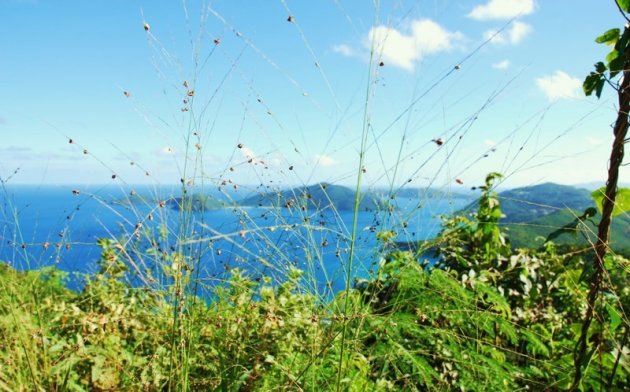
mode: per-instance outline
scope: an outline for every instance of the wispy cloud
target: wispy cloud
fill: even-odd
[[[506,59],[505,59],[498,62],[492,64],[492,68],[500,70],[504,70],[508,69],[511,65],[511,61]]]
[[[484,39],[491,39],[491,43],[498,44],[510,44],[514,45],[519,43],[528,35],[533,31],[532,27],[528,24],[519,21],[515,21],[510,27],[509,29],[499,32],[496,30],[487,30],[484,34]]]
[[[348,45],[346,44],[339,44],[334,46],[333,45],[332,50],[336,53],[338,53],[346,57],[354,57],[358,55],[357,51]]]
[[[337,162],[334,158],[328,155],[324,155],[316,154],[314,157],[316,163],[320,166],[325,167],[329,167],[335,165]]]
[[[489,0],[487,3],[475,6],[467,16],[476,20],[493,20],[500,19],[504,20],[526,15],[531,14],[536,9],[536,4],[534,0]]]
[[[560,99],[573,98],[578,98],[583,96],[582,91],[582,84],[581,80],[573,77],[562,71],[558,70],[552,75],[541,77],[536,80],[537,85],[547,97],[549,101],[556,101]]]
[[[373,42],[377,53],[381,55],[385,64],[399,67],[412,72],[417,61],[428,55],[450,50],[455,44],[463,39],[463,34],[458,31],[452,32],[447,30],[434,21],[427,19],[421,19],[411,22],[410,29],[406,32],[395,28],[382,25],[374,27],[370,30],[364,44],[368,48]]]

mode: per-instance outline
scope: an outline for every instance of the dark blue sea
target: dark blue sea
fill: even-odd
[[[307,284],[320,292],[336,292],[344,287],[349,266],[350,243],[354,214],[350,211],[283,209],[242,207],[228,207],[200,212],[182,212],[170,203],[159,203],[181,195],[182,191],[179,187],[131,186],[33,186],[5,184],[0,196],[0,259],[19,269],[29,269],[53,265],[69,273],[68,287],[81,288],[85,273],[96,273],[101,250],[96,243],[99,238],[109,238],[123,246],[132,278],[141,281],[140,276],[150,276],[154,280],[170,283],[163,270],[172,266],[172,260],[164,256],[176,252],[183,253],[191,275],[205,289],[224,281],[232,268],[240,268],[252,276],[271,276],[281,280],[284,273],[292,266],[307,272]],[[470,199],[448,198],[398,198],[393,201],[396,208],[389,211],[361,211],[357,218],[357,234],[352,269],[352,277],[368,277],[375,269],[382,255],[375,235],[379,231],[392,230],[397,233],[397,241],[423,240],[433,237],[440,229],[440,214],[448,215],[469,203]],[[253,193],[242,190],[225,193],[205,189],[204,193],[230,204]]]

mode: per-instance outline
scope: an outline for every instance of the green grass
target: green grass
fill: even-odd
[[[456,219],[445,223],[444,237],[435,244],[442,257],[442,268],[424,269],[413,253],[394,250],[392,234],[379,235],[386,254],[374,278],[364,281],[326,301],[304,288],[305,273],[293,267],[281,282],[268,277],[254,278],[242,270],[233,269],[228,280],[216,287],[209,301],[193,296],[187,283],[192,271],[172,265],[170,271],[176,283],[162,290],[129,284],[123,250],[110,240],[100,241],[102,252],[98,274],[85,276],[85,286],[78,293],[64,287],[65,274],[52,267],[22,272],[0,264],[0,390],[174,390],[313,390],[383,391],[392,390],[497,390],[564,388],[571,382],[573,344],[588,286],[578,280],[585,261],[579,256],[563,256],[550,247],[545,250],[511,252],[497,243],[484,250],[473,248],[481,222]],[[598,388],[606,383],[616,358],[617,346],[629,324],[624,315],[630,303],[630,294],[621,289],[619,297],[603,296],[598,304],[605,317],[592,328],[608,342],[603,351],[591,357],[584,382],[585,388]],[[609,260],[610,287],[625,288],[629,282],[624,272],[630,261],[619,258]],[[623,357],[611,384],[615,390],[630,382],[630,365]]]

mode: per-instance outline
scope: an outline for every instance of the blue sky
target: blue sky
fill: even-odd
[[[609,28],[624,25],[612,1],[497,0],[393,1],[374,2],[353,0],[291,1],[88,1],[0,0],[0,136],[0,177],[13,183],[52,184],[150,183],[167,184],[185,181],[217,185],[221,183],[290,185],[327,181],[348,185],[356,182],[364,118],[369,122],[363,182],[368,185],[402,184],[465,187],[479,184],[490,170],[507,174],[506,187],[550,181],[571,184],[605,180],[616,102],[610,88],[599,101],[581,94],[581,80],[608,51],[593,39]],[[620,180],[629,181],[630,168],[625,166]]]

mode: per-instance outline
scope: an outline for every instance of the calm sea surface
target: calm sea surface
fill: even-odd
[[[187,253],[195,255],[195,278],[210,285],[225,278],[227,269],[241,267],[254,275],[281,275],[290,264],[309,272],[314,286],[319,290],[330,288],[335,291],[344,287],[354,213],[347,211],[302,211],[298,209],[228,208],[185,214],[168,206],[160,207],[159,202],[181,193],[178,188],[92,186],[88,188],[61,186],[7,186],[0,196],[0,259],[19,269],[26,269],[52,265],[71,273],[69,287],[80,287],[82,280],[79,273],[96,272],[100,251],[95,241],[100,238],[115,239],[137,251],[131,256],[143,270],[159,275],[155,254],[184,249]],[[397,240],[422,240],[434,236],[440,229],[439,214],[449,214],[466,205],[470,200],[456,198],[424,199],[400,198],[395,201],[397,208],[392,212],[363,211],[359,213],[353,270],[356,276],[367,276],[378,261],[376,233],[382,230],[395,230],[398,234]],[[250,194],[219,195],[215,190],[214,197],[239,199]],[[136,193],[133,204],[128,202],[131,192]]]

